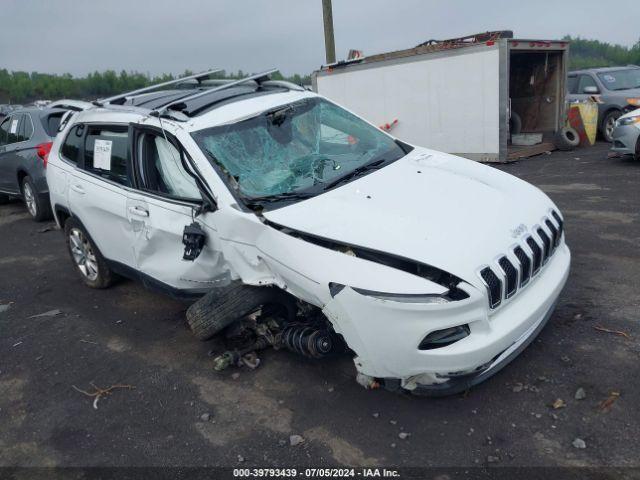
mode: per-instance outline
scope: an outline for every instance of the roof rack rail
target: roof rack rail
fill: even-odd
[[[94,100],[93,105],[102,106],[105,104],[113,103],[119,100],[125,99],[126,97],[151,91],[161,87],[182,83],[182,82],[193,79],[199,80],[199,79],[222,71],[222,69],[212,69],[210,70],[187,76],[164,82],[139,89],[127,92],[103,99]]]
[[[251,75],[242,79],[233,81],[220,86],[201,91],[167,104],[151,112],[152,115],[157,116],[162,116],[172,105],[176,105],[191,100],[238,85],[253,80],[257,82],[258,84],[268,79],[270,75],[278,71],[276,68],[260,73]]]

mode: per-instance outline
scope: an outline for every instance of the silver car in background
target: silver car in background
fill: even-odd
[[[598,129],[604,140],[613,142],[613,131],[616,125],[616,120],[625,114],[640,107],[640,67],[632,65],[621,67],[594,68],[569,72],[567,84],[568,92],[567,101],[582,101],[594,96],[599,99]]]
[[[633,155],[636,160],[640,160],[640,108],[622,116],[617,120],[612,134],[613,142],[611,150],[618,153],[624,154]]]

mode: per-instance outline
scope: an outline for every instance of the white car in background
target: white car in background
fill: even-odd
[[[404,143],[321,96],[291,84],[269,81],[268,72],[224,85],[186,90],[137,91],[100,101],[99,106],[77,113],[57,138],[50,153],[47,174],[55,216],[66,236],[71,257],[84,283],[100,289],[109,286],[118,273],[178,296],[206,294],[189,308],[187,318],[195,336],[205,340],[221,331],[248,340],[216,359],[216,369],[236,363],[251,352],[268,346],[283,347],[316,359],[337,350],[352,352],[361,385],[439,396],[462,391],[496,373],[534,339],[550,317],[569,274],[570,252],[564,240],[563,218],[555,204],[537,188],[504,172],[469,160]]]
[[[615,152],[627,155],[633,155],[635,159],[640,161],[640,109],[637,109],[618,118],[615,125],[612,135],[613,142],[611,150]]]

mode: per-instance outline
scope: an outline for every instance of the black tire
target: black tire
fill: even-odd
[[[522,121],[519,115],[516,113],[512,111],[511,113],[511,117],[509,121],[509,131],[510,135],[516,135],[521,133],[522,129]]]
[[[622,112],[618,110],[610,111],[603,117],[600,128],[600,132],[604,140],[611,143],[613,139],[612,135],[616,120],[622,115]]]
[[[577,131],[571,127],[565,126],[561,130],[557,132],[555,142],[557,148],[562,151],[568,151],[572,150],[577,147],[580,143],[580,139],[579,135]]]
[[[38,222],[49,220],[53,217],[48,195],[43,195],[39,194],[33,181],[30,176],[25,176],[22,181],[21,189],[24,201],[28,211],[34,220]]]
[[[114,275],[101,253],[79,221],[73,218],[70,218],[65,221],[64,227],[65,239],[69,253],[77,271],[85,284],[91,288],[102,289],[110,287],[114,280]],[[85,257],[84,268],[78,257],[83,254]],[[75,250],[76,247],[82,251]]]
[[[291,316],[294,312],[295,303],[292,297],[276,287],[259,287],[249,286],[238,282],[234,282],[226,287],[215,288],[189,307],[186,313],[187,322],[194,336],[203,341],[207,340],[237,320],[257,311],[262,305],[275,304],[285,307]]]
[[[637,161],[640,161],[640,136],[639,136],[636,143],[634,159]]]

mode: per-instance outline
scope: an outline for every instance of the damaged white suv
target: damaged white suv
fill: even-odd
[[[93,287],[108,287],[116,274],[134,277],[177,296],[200,295],[186,315],[193,332],[203,340],[223,331],[232,345],[214,364],[223,369],[262,347],[283,347],[311,357],[321,357],[335,351],[351,352],[362,385],[432,395],[460,392],[494,374],[533,340],[550,316],[569,273],[570,253],[564,241],[562,215],[550,199],[538,189],[499,170],[462,158],[403,143],[327,99],[291,84],[269,80],[268,72],[230,83],[207,82],[207,72],[186,79],[197,83],[186,88],[138,91],[97,102],[96,107],[77,114],[56,140],[49,156],[47,175],[56,222],[64,229],[72,259],[86,284]]]

